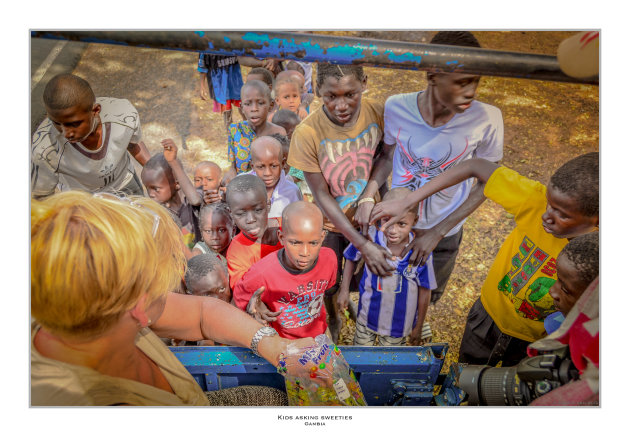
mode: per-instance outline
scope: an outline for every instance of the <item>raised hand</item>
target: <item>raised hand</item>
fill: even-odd
[[[175,161],[177,158],[177,153],[178,149],[173,140],[171,139],[165,139],[161,141],[161,145],[162,145],[164,149],[163,153],[166,160],[166,161],[171,162]]]

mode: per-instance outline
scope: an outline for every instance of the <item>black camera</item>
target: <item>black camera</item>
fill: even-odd
[[[536,398],[548,393],[554,389],[563,385],[570,381],[578,378],[579,373],[568,355],[568,347],[552,353],[526,358],[516,366],[504,368],[498,368],[481,365],[462,365],[458,380],[456,385],[468,394],[468,405],[483,405],[494,406],[513,405],[522,406],[527,405]]]

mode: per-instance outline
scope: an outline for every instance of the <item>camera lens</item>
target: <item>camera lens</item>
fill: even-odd
[[[486,366],[470,365],[462,368],[457,385],[468,394],[468,399],[469,405],[484,405],[493,406],[516,405],[526,405],[528,400],[527,393],[528,391],[526,385],[524,388],[516,373],[516,367],[500,368],[494,368]]]
[[[510,367],[506,368],[488,368],[482,375],[480,382],[480,392],[482,405],[498,406],[503,405],[520,405],[520,389],[516,375],[516,367]]]

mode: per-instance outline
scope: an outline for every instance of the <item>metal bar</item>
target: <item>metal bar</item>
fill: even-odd
[[[290,59],[308,62],[327,62],[341,64],[360,64],[366,66],[440,72],[449,72],[577,83],[598,84],[598,78],[582,79],[569,77],[561,71],[556,56],[493,50],[468,47],[439,45],[285,32],[249,31],[31,31],[33,37],[74,40],[95,43],[104,43],[189,51],[204,51],[215,54],[267,58]]]

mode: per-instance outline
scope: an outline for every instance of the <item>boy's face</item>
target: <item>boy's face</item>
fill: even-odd
[[[229,280],[224,268],[220,267],[216,267],[213,271],[209,272],[206,276],[199,279],[188,286],[189,292],[196,296],[204,296],[217,298],[226,302],[229,303],[231,299],[231,293],[229,287]]]
[[[566,316],[570,310],[589,285],[580,280],[579,273],[575,265],[562,253],[558,258],[556,263],[557,273],[557,280],[549,290],[549,294],[553,298],[556,309]]]
[[[276,103],[280,109],[287,109],[291,111],[296,112],[298,109],[301,102],[301,97],[298,85],[293,82],[288,83],[283,83],[278,86],[276,90],[276,94],[275,99]]]
[[[408,242],[409,234],[412,230],[413,226],[417,220],[417,215],[415,211],[410,211],[403,216],[401,220],[395,223],[388,228],[385,232],[387,239],[388,244],[399,244]]]
[[[242,192],[236,191],[230,196],[229,205],[235,225],[241,230],[246,237],[253,241],[258,241],[262,238],[267,227],[268,212],[267,199],[266,194],[258,190],[254,189]]]
[[[366,87],[368,77],[364,77],[363,81],[359,81],[354,75],[348,74],[339,79],[331,76],[326,77],[321,87],[319,87],[318,93],[322,98],[325,113],[332,122],[340,126],[352,126],[356,121],[360,112],[361,96]]]
[[[434,95],[439,103],[453,113],[462,113],[469,108],[475,98],[476,90],[479,84],[481,76],[468,74],[452,73],[430,73],[428,76],[429,81],[432,85],[434,90]]]
[[[277,184],[281,175],[281,171],[285,162],[284,158],[281,159],[277,151],[269,148],[265,148],[255,153],[257,154],[252,153],[252,167],[258,177],[262,179],[268,189],[273,189]]]
[[[322,228],[321,220],[304,220],[297,217],[293,218],[291,226],[284,226],[283,229],[278,231],[278,236],[285,249],[286,259],[290,267],[297,270],[306,270],[310,268],[317,259],[326,233]]]
[[[176,193],[176,187],[172,186],[164,172],[158,169],[149,169],[143,168],[141,175],[142,182],[146,188],[150,198],[161,204],[165,203],[172,199]]]
[[[220,184],[221,174],[219,170],[215,166],[202,165],[195,170],[194,177],[194,183],[196,188],[202,188],[204,192],[215,190],[217,190]]]
[[[578,201],[574,198],[556,188],[550,184],[547,188],[547,208],[545,212],[542,216],[542,225],[545,231],[557,238],[563,238],[570,239],[580,235],[585,234],[594,230],[598,227],[598,217],[588,217],[579,212]]]
[[[266,123],[268,114],[270,107],[270,100],[254,86],[246,86],[242,93],[241,108],[248,122],[254,127],[260,127]]]
[[[95,104],[91,110],[87,110],[78,105],[62,110],[51,110],[46,107],[48,117],[52,122],[55,128],[69,141],[75,143],[84,141],[93,133],[98,123],[98,116],[101,108],[99,104]]]
[[[216,253],[222,253],[229,245],[233,236],[233,232],[234,230],[225,214],[216,212],[205,216],[204,222],[200,224],[200,227],[203,241]]]

